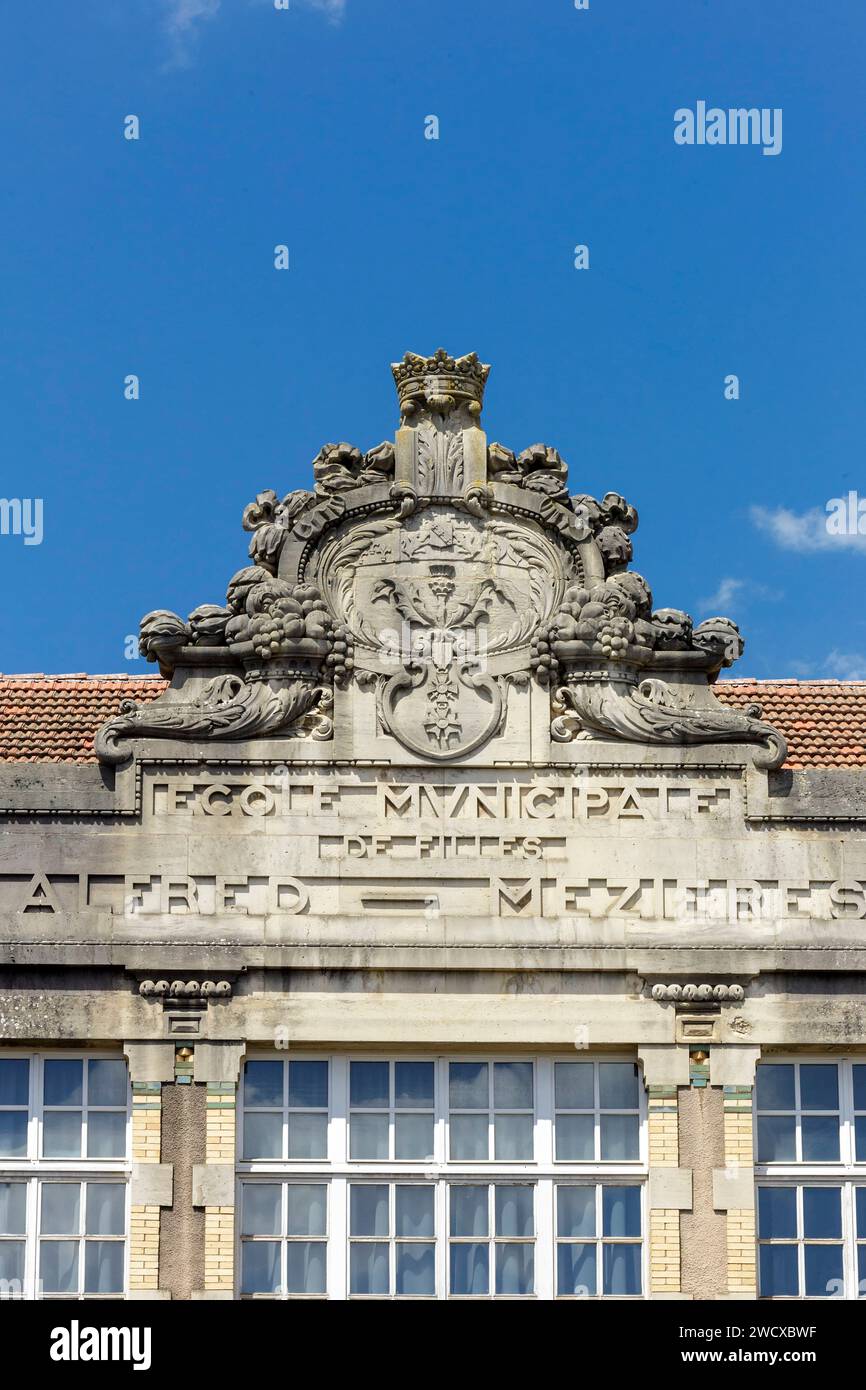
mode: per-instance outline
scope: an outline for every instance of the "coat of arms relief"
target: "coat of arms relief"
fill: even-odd
[[[570,494],[567,465],[554,447],[538,443],[518,453],[488,440],[479,423],[488,368],[473,353],[456,359],[441,350],[428,358],[409,353],[393,367],[402,420],[394,438],[365,451],[347,443],[324,445],[313,462],[313,488],[287,493],[263,492],[246,508],[242,524],[252,533],[249,564],[230,579],[225,604],[203,604],[186,618],[158,609],[141,620],[141,652],[172,679],[168,691],[150,704],[125,708],[97,734],[97,753],[107,763],[125,760],[135,739],[246,741],[258,737],[326,740],[333,736],[334,687],[345,692],[345,717],[352,718],[352,698],[373,691],[377,736],[432,764],[464,758],[506,735],[510,691],[531,681],[546,694],[548,737],[556,743],[584,740],[676,745],[726,743],[756,744],[755,761],[770,768],[784,760],[785,744],[754,707],[744,712],[723,707],[712,693],[712,682],[742,651],[742,638],[730,619],[714,618],[697,625],[680,609],[654,610],[649,585],[629,567],[638,513],[619,495]]]

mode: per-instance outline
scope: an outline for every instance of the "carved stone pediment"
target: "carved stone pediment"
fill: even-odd
[[[753,712],[725,710],[712,695],[711,680],[743,650],[739,631],[728,619],[716,618],[697,626],[680,610],[653,611],[649,585],[629,567],[638,513],[618,494],[569,496],[567,464],[555,448],[538,442],[518,452],[487,440],[479,421],[488,368],[473,353],[457,359],[440,350],[428,359],[411,353],[393,367],[402,420],[394,439],[366,451],[346,442],[323,445],[312,466],[313,488],[284,495],[262,491],[244,512],[252,562],[229,581],[225,605],[203,604],[185,619],[160,609],[142,619],[141,652],[173,678],[167,695],[141,708],[126,709],[99,732],[96,750],[105,761],[122,761],[135,738],[240,741],[258,737],[329,740],[333,732],[334,685],[344,692],[343,718],[353,720],[353,701],[373,696],[376,740],[391,740],[424,762],[456,761],[488,746],[493,757],[507,757],[509,692],[533,680],[548,700],[545,735],[556,743],[582,739],[660,744],[756,743],[764,766],[778,765],[786,752],[780,737]]]

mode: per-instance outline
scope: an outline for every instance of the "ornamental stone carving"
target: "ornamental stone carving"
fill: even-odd
[[[244,509],[242,524],[251,535],[249,563],[228,582],[224,603],[203,603],[185,618],[160,608],[142,619],[139,650],[172,681],[163,697],[140,707],[128,705],[99,731],[95,745],[101,760],[121,763],[137,738],[235,742],[252,739],[329,740],[337,717],[353,722],[357,701],[369,700],[374,736],[428,763],[459,761],[482,749],[508,757],[510,705],[532,689],[532,720],[543,717],[544,737],[555,745],[584,740],[658,745],[753,744],[761,766],[777,767],[785,757],[785,744],[755,708],[740,712],[720,705],[711,684],[743,651],[737,625],[720,616],[699,624],[677,609],[654,610],[650,586],[630,567],[638,512],[614,491],[600,499],[569,491],[569,466],[554,446],[539,442],[518,450],[488,440],[479,422],[489,369],[474,353],[456,359],[440,349],[429,358],[409,353],[392,367],[402,417],[394,439],[365,451],[351,443],[327,443],[312,462],[312,488],[282,495],[265,489]]]

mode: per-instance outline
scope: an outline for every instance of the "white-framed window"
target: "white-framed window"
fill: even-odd
[[[123,1298],[126,1287],[128,1208],[129,1082],[125,1059],[116,1056],[72,1054],[68,1052],[30,1053],[2,1050],[0,1054],[0,1298],[50,1299]]]
[[[509,1297],[529,1296],[535,1293],[536,1198],[535,1185],[531,1183],[511,1183],[499,1181],[491,1184],[451,1182],[448,1189],[449,1221],[449,1295],[453,1298],[500,1296]]]
[[[323,1297],[326,1291],[326,1269],[328,1194],[327,1182],[248,1182],[242,1184],[240,1221],[241,1241],[240,1287],[242,1296]]]
[[[642,1297],[646,1289],[645,1244],[646,1101],[635,1062],[619,1057],[449,1055],[304,1055],[263,1054],[248,1057],[242,1079],[238,1156],[240,1219],[238,1223],[240,1298],[449,1299]],[[291,1142],[291,1128],[297,1117],[315,1116],[317,1143]]]
[[[758,1289],[761,1298],[866,1298],[866,1061],[818,1057],[792,1059],[780,1056],[758,1064],[755,1093],[755,1144],[757,1192]]]
[[[558,1297],[640,1296],[643,1288],[642,1256],[643,1224],[643,1192],[639,1185],[573,1183],[559,1182],[556,1187],[556,1289]]]
[[[560,1161],[603,1160],[633,1160],[639,1158],[641,1103],[638,1071],[635,1063],[618,1061],[600,1062],[568,1060],[554,1062],[555,1112],[555,1157]]]
[[[526,1060],[465,1061],[455,1060],[448,1063],[449,1137],[449,1155],[452,1160],[532,1161],[534,1155],[534,1063]]]
[[[436,1186],[430,1183],[382,1183],[367,1181],[350,1181],[348,1185],[349,1207],[349,1294],[350,1298],[369,1297],[431,1298],[436,1296]]]
[[[245,1159],[320,1160],[327,1157],[328,1114],[328,1061],[316,1058],[298,1059],[252,1059],[246,1062],[244,1070],[243,1111],[243,1155]]]
[[[384,1060],[378,1059],[350,1059],[349,1067],[349,1153],[352,1160],[427,1160],[433,1158],[435,1107],[434,1101],[435,1065],[431,1059],[398,1059]]]
[[[127,1211],[127,1184],[122,1178],[76,1177],[29,1178],[22,1175],[0,1178],[0,1297],[39,1297],[43,1299],[122,1298],[125,1287]]]

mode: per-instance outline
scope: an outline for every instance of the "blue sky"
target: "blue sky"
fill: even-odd
[[[152,671],[123,652],[144,611],[223,601],[227,578],[246,561],[241,509],[260,489],[304,486],[321,443],[342,438],[366,448],[393,434],[397,414],[388,363],[407,351],[477,351],[492,367],[483,417],[489,436],[519,450],[540,439],[561,450],[574,492],[622,491],[641,511],[634,566],[651,581],[657,605],[731,614],[747,636],[742,675],[866,677],[866,536],[832,542],[823,525],[827,499],[866,487],[863,91],[866,9],[860,0],[653,0],[594,0],[581,12],[571,0],[437,0],[291,0],[287,13],[266,0],[52,0],[3,8],[0,98],[5,168],[0,256],[2,495],[44,499],[43,543],[0,535],[3,671]],[[673,112],[698,103],[783,109],[783,149],[773,158],[754,146],[677,146]],[[274,270],[274,245],[289,245],[291,269]],[[123,399],[126,374],[140,376],[140,400]],[[140,117],[141,139],[122,138],[126,115]],[[574,245],[589,246],[590,269],[574,269]],[[726,375],[739,376],[740,399],[725,400]],[[439,117],[439,140],[424,139],[426,116]]]

